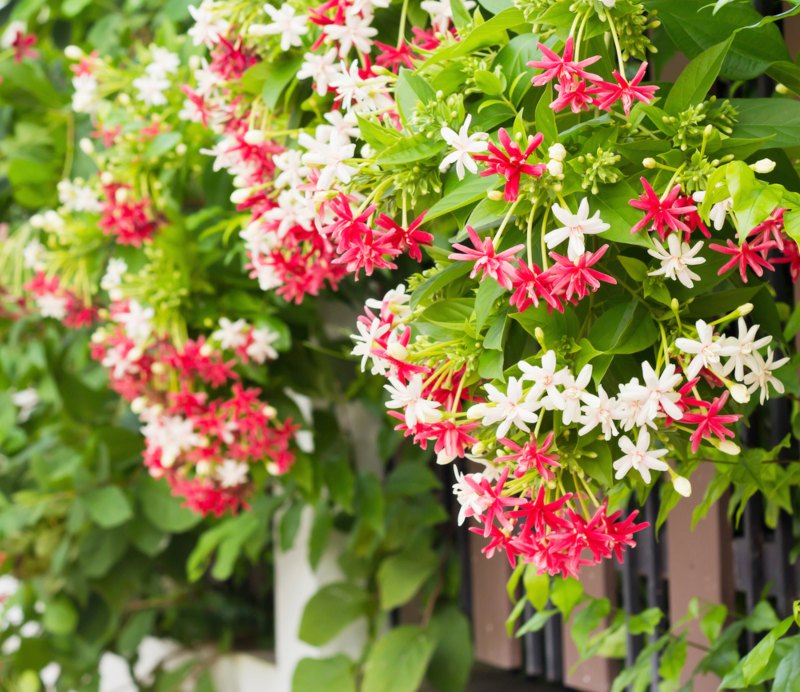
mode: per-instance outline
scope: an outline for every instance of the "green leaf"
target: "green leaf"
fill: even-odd
[[[56,596],[51,600],[46,602],[45,609],[42,620],[42,624],[45,630],[56,635],[67,635],[74,631],[78,621],[78,612],[70,599],[65,596]]]
[[[592,326],[590,337],[592,345],[601,352],[612,354],[633,354],[645,349],[654,343],[658,338],[659,332],[653,320],[636,300],[625,303],[618,303],[609,308],[600,315]]]
[[[91,491],[81,498],[90,516],[95,523],[104,528],[115,527],[128,521],[133,515],[131,504],[124,492],[118,486],[105,486]]]
[[[603,188],[601,194],[590,199],[591,206],[599,211],[603,220],[610,225],[609,230],[599,233],[599,237],[619,243],[649,247],[649,241],[643,232],[631,233],[631,229],[641,220],[642,214],[627,203],[631,200],[636,199],[640,194],[626,180]]]
[[[385,489],[387,495],[412,496],[417,496],[440,487],[440,482],[432,471],[426,464],[411,462],[402,463],[393,469],[386,480]]]
[[[473,649],[470,623],[466,616],[453,605],[447,605],[436,610],[428,627],[429,634],[436,643],[428,668],[426,676],[429,682],[440,692],[461,692],[465,689],[469,679],[473,660]]]
[[[772,686],[772,692],[798,692],[800,689],[800,646],[796,646],[791,649],[788,655],[783,658],[777,668]]]
[[[293,54],[284,52],[279,58],[257,64],[267,64],[268,68],[261,92],[261,96],[267,108],[271,110],[275,108],[285,88],[294,80],[303,60],[303,55],[299,53]]]
[[[309,563],[312,569],[316,569],[328,543],[333,525],[333,517],[331,513],[325,505],[321,504],[315,511],[314,518],[309,538],[308,553],[308,557]]]
[[[318,659],[308,658],[301,659],[295,669],[292,680],[292,692],[356,692],[355,667],[353,663],[347,656],[340,654],[329,658]]]
[[[541,133],[544,137],[544,143],[549,146],[558,142],[559,134],[554,112],[550,105],[553,99],[552,92],[552,87],[549,83],[542,93],[536,106],[534,120],[534,125],[537,131]]]
[[[551,618],[559,612],[555,609],[547,609],[536,613],[519,628],[514,637],[521,637],[531,632],[536,632],[542,630]]]
[[[337,582],[323,587],[309,600],[304,609],[299,629],[299,639],[313,646],[321,646],[330,641],[348,625],[357,619],[368,614],[371,601],[370,595],[361,587],[348,582]]]
[[[536,566],[532,564],[528,564],[524,572],[523,581],[527,598],[531,604],[537,611],[541,611],[546,607],[550,594],[550,577],[546,574],[538,574]]]
[[[284,513],[280,520],[279,529],[280,547],[282,551],[287,551],[291,549],[300,526],[304,507],[303,503],[297,502],[289,507]]]
[[[565,620],[569,618],[575,606],[582,600],[584,592],[583,584],[576,579],[571,577],[564,579],[556,579],[553,584],[550,599],[562,614]]]
[[[436,92],[424,78],[405,67],[401,67],[395,84],[395,96],[399,113],[407,127],[419,103],[428,103],[436,100]]]
[[[431,636],[417,626],[405,625],[390,631],[378,640],[370,652],[365,664],[362,692],[416,692],[419,688],[434,650],[434,642]]]
[[[388,557],[382,561],[377,573],[377,578],[380,596],[380,605],[383,610],[390,610],[406,603],[416,594],[429,577],[433,575],[439,564],[439,559],[436,553],[429,548],[425,547],[410,546],[402,552]]]
[[[786,148],[800,145],[800,101],[791,99],[753,98],[751,99],[732,99],[731,103],[737,109],[737,122],[733,130],[732,136],[738,138],[767,138],[769,142],[762,148]]]
[[[194,527],[202,520],[202,516],[182,506],[179,499],[172,496],[169,487],[166,482],[156,480],[148,476],[142,476],[139,482],[137,495],[144,514],[151,523],[158,528],[168,533],[182,533]]]
[[[480,285],[476,293],[475,304],[474,308],[476,316],[476,329],[480,332],[493,312],[495,302],[507,291],[494,279],[488,276]]]
[[[734,37],[730,36],[724,41],[705,50],[693,60],[684,68],[672,87],[664,104],[664,108],[669,114],[676,115],[691,106],[701,103],[705,98],[718,76],[724,60],[733,42]]]
[[[423,133],[400,139],[394,144],[386,148],[378,155],[376,162],[380,165],[405,164],[425,160],[433,157],[445,148],[445,142],[439,138],[428,138]],[[425,220],[429,220],[429,214]]]
[[[528,62],[539,59],[541,54],[537,46],[539,38],[536,34],[526,33],[514,37],[498,54],[493,65],[500,67],[507,82],[511,87],[509,95],[511,101],[517,106],[531,87],[532,70],[527,66]]]
[[[758,675],[767,665],[774,649],[778,639],[786,633],[793,623],[793,618],[788,617],[768,633],[745,657],[741,662],[741,668],[745,684],[749,684],[755,680]],[[724,678],[721,686],[725,685]]]
[[[500,179],[497,175],[483,177],[468,175],[450,190],[446,190],[442,197],[430,208],[425,218],[426,222],[457,210],[486,197],[486,193],[496,187]]]

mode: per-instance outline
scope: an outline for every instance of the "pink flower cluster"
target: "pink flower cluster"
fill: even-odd
[[[33,278],[25,284],[24,289],[32,296],[38,311],[42,316],[57,319],[70,328],[78,328],[90,325],[96,320],[97,315],[96,311],[91,305],[87,305],[77,296],[72,292],[62,287],[58,276],[49,277],[42,271],[37,271]]]
[[[129,185],[113,183],[102,186],[105,198],[102,203],[101,216],[98,225],[106,235],[112,235],[120,245],[128,245],[139,247],[146,241],[151,240],[158,228],[158,222],[152,215],[148,199],[132,200],[132,191]]]

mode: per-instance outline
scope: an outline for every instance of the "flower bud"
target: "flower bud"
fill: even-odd
[[[187,145],[181,142],[176,147],[176,155],[177,153],[180,157],[181,156],[185,155],[187,151]]]
[[[407,348],[400,343],[395,341],[396,342],[389,343],[386,349],[387,354],[392,358],[396,360],[403,361],[407,358],[408,354]]]
[[[680,309],[680,305],[679,301],[675,298],[672,298],[670,306],[673,311],[674,312],[678,312]]]
[[[774,170],[776,166],[776,162],[768,158],[764,158],[750,165],[750,168],[755,172],[759,174],[766,174],[770,173]]]
[[[691,482],[685,477],[677,475],[672,480],[675,491],[682,496],[687,498],[691,496],[692,490]]]
[[[251,129],[246,132],[244,136],[244,140],[247,144],[252,145],[257,145],[262,144],[265,140],[265,136],[262,130],[255,129]]]
[[[244,188],[242,189],[238,189],[233,192],[230,197],[231,202],[237,205],[244,203],[252,194],[252,190],[248,188]]]
[[[750,399],[750,395],[746,386],[739,383],[735,383],[730,386],[729,390],[733,398],[737,403],[744,404],[748,403]]]
[[[474,443],[472,447],[472,454],[476,456],[482,455],[485,451],[485,446],[482,442],[478,441],[478,442]]]
[[[646,169],[653,169],[656,167],[657,163],[655,159],[651,157],[646,157],[648,158],[643,159],[642,164]]]
[[[163,363],[159,362],[155,362],[151,367],[152,372],[157,375],[165,374],[166,370],[166,366]]]
[[[100,176],[100,180],[103,185],[110,185],[113,181],[113,175],[108,171],[104,171]]]
[[[704,137],[706,138],[710,137],[713,133],[714,129],[712,125],[708,124],[704,129]]]
[[[196,463],[195,468],[197,476],[206,476],[211,474],[212,468],[210,462],[207,460],[201,460]]]
[[[145,397],[141,396],[134,399],[131,403],[131,409],[134,413],[138,415],[144,412],[147,406],[147,401]]]
[[[70,60],[77,61],[83,59],[85,55],[84,51],[79,47],[75,45],[68,45],[64,50],[64,54],[66,58]]]
[[[94,146],[92,142],[89,138],[80,138],[79,145],[82,152],[87,155],[90,155],[94,153]]]
[[[783,84],[782,83],[778,83],[775,87],[775,91],[777,94],[784,95],[788,95],[790,92],[791,94],[790,89]]]
[[[201,57],[197,55],[193,55],[189,58],[189,62],[188,62],[190,69],[195,70],[199,69],[201,67],[202,63]]]
[[[436,463],[440,465],[445,465],[452,462],[455,458],[447,453],[445,449],[443,449],[437,454]]]
[[[748,302],[738,307],[738,312],[739,316],[745,316],[751,313],[754,307],[753,304]]]
[[[552,159],[547,163],[547,167],[548,173],[554,177],[559,178],[563,176],[563,163],[558,160]]]
[[[277,410],[273,406],[267,405],[262,409],[263,415],[269,419],[274,418],[277,414]]]
[[[549,158],[559,161],[563,161],[567,157],[567,152],[564,146],[560,143],[556,143],[548,148],[548,154]]]
[[[204,357],[208,357],[213,354],[214,350],[208,343],[204,343],[200,350],[200,355]]]
[[[718,450],[726,454],[731,455],[737,455],[741,453],[741,448],[737,444],[730,440],[720,440],[722,441],[717,441],[714,445]]]
[[[118,95],[118,99],[121,105],[126,106],[130,104],[130,97],[127,93],[123,92]]]
[[[504,196],[503,192],[499,190],[492,190],[487,193],[488,200],[497,201],[502,201]]]

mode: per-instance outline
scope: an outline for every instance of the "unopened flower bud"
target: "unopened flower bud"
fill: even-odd
[[[187,145],[181,142],[176,147],[176,155],[177,153],[180,157],[181,156],[185,155],[187,151]]]
[[[504,196],[503,192],[499,190],[492,190],[487,193],[488,198],[493,201],[502,201]]]
[[[200,355],[204,357],[208,357],[213,354],[214,350],[208,343],[204,343],[200,350]]]
[[[116,203],[124,203],[128,197],[128,188],[120,187],[115,190],[114,196]]]
[[[558,160],[553,159],[547,162],[547,167],[548,173],[554,177],[559,178],[563,176],[563,163]]]
[[[672,480],[675,491],[682,496],[687,498],[691,496],[692,490],[691,482],[687,478],[677,475]]]
[[[788,95],[790,92],[789,88],[784,85],[785,84],[779,83],[775,85],[775,91],[777,94],[784,95]]]
[[[279,466],[274,462],[269,462],[265,465],[267,470],[270,475],[277,476],[281,475],[281,471]]]
[[[646,169],[653,169],[656,167],[657,163],[655,159],[651,157],[646,157],[648,158],[643,159],[642,164]]]
[[[134,399],[131,403],[131,409],[134,413],[138,415],[144,412],[147,406],[147,401],[145,397],[140,396]]]
[[[541,327],[536,327],[534,331],[534,335],[536,340],[543,349],[545,348],[545,336],[544,332]]]
[[[398,342],[393,342],[388,344],[386,351],[388,355],[396,360],[403,361],[407,358],[408,354],[407,348]]]
[[[238,189],[233,192],[230,197],[231,202],[237,205],[244,203],[251,195],[252,191],[246,187],[242,189]]]
[[[263,415],[269,419],[274,418],[277,414],[277,410],[273,406],[267,405],[262,409]]]
[[[759,174],[766,174],[770,173],[774,170],[776,166],[776,162],[768,158],[764,158],[750,165],[750,168],[755,172]]]
[[[680,308],[680,304],[678,300],[676,298],[672,298],[671,303],[671,308],[674,312],[678,312]]]
[[[472,454],[476,456],[482,455],[485,451],[485,446],[482,442],[478,441],[478,442],[474,443],[472,447]]]
[[[745,316],[751,313],[754,307],[753,304],[748,302],[738,307],[738,312],[739,316]]]
[[[159,375],[166,373],[166,368],[164,364],[160,362],[155,362],[151,367],[152,373]]]
[[[199,460],[195,466],[196,474],[200,476],[206,476],[211,474],[212,468],[210,462],[206,460]]]
[[[741,448],[737,444],[730,440],[720,440],[722,441],[717,441],[713,444],[718,450],[726,454],[731,455],[739,455],[741,452]]]
[[[251,129],[246,132],[244,136],[244,140],[247,144],[252,145],[257,145],[262,144],[265,140],[265,135],[262,130],[255,129]]]
[[[196,70],[201,67],[202,62],[200,56],[196,55],[192,55],[189,59],[188,65],[192,70]]]
[[[92,142],[89,138],[81,138],[79,142],[79,146],[82,152],[87,155],[90,155],[94,153],[94,146]]]
[[[64,50],[64,54],[66,58],[70,60],[77,61],[83,59],[85,55],[84,51],[79,47],[75,45],[68,45]]]
[[[735,401],[739,403],[744,404],[748,403],[750,399],[750,395],[747,388],[743,384],[735,383],[729,389],[731,395]]]
[[[118,95],[118,99],[121,105],[122,105],[126,106],[130,104],[130,97],[127,93],[123,92]]]
[[[106,334],[104,330],[100,329],[92,334],[90,338],[91,342],[96,344],[103,343],[106,339]]]
[[[113,181],[113,175],[108,171],[104,171],[100,176],[100,180],[103,185],[110,185]]]
[[[704,137],[706,138],[710,137],[713,133],[714,129],[712,125],[708,124],[704,129]]]
[[[567,152],[564,146],[560,143],[556,143],[548,148],[548,154],[549,158],[559,161],[563,161],[567,157]]]

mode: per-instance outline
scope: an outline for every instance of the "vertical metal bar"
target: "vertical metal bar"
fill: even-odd
[[[662,551],[663,541],[656,541],[655,527],[659,509],[659,500],[658,489],[654,488],[650,494],[644,507],[644,518],[650,525],[642,539],[647,541],[649,549],[643,571],[647,581],[647,607],[658,607],[668,618],[668,612],[666,592],[663,576],[663,558]],[[658,692],[659,686],[659,655],[654,652],[651,663],[652,669],[651,688],[652,692]],[[649,638],[650,643],[656,641],[662,633],[662,627],[658,627]]]
[[[545,650],[544,638],[542,632],[530,632],[524,635],[523,639],[525,670],[526,675],[533,677],[540,677],[544,676],[546,671]],[[525,607],[524,615],[526,620],[533,616],[536,612],[528,602]]]
[[[563,677],[562,623],[561,614],[559,614],[550,619],[545,627],[544,633],[546,675],[547,682],[560,683]]]

